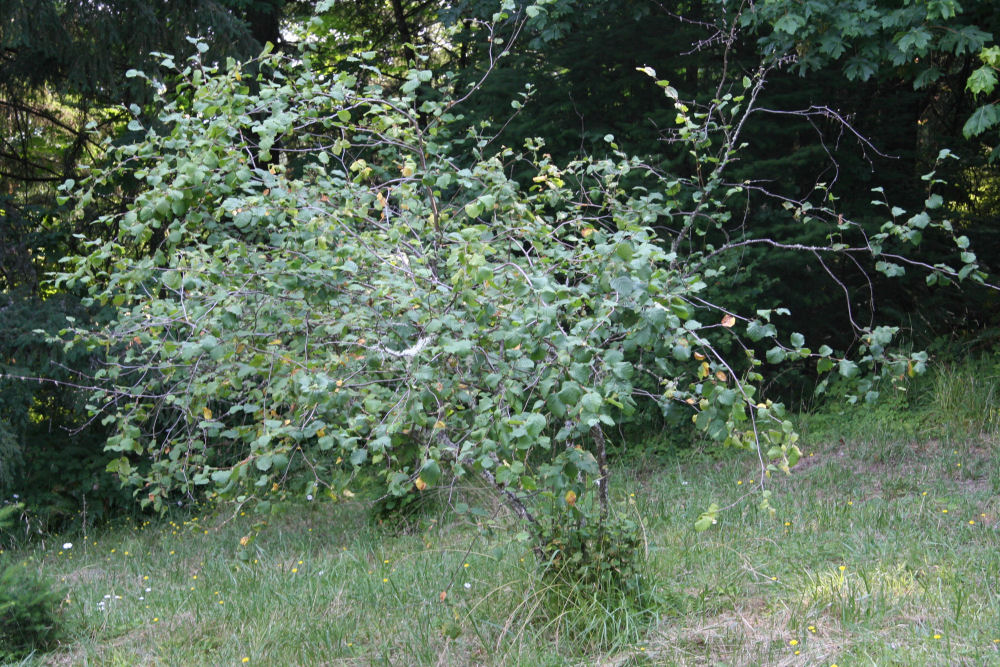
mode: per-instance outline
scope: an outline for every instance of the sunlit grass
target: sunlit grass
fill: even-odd
[[[1000,664],[1000,555],[997,527],[1000,504],[989,478],[998,469],[997,443],[989,440],[851,443],[828,438],[805,446],[805,456],[791,477],[770,479],[776,516],[756,509],[759,469],[745,456],[693,452],[679,460],[638,462],[619,472],[615,494],[624,510],[642,518],[648,551],[649,608],[575,598],[537,577],[531,552],[514,539],[506,517],[490,505],[485,517],[449,512],[446,502],[433,503],[402,531],[371,525],[362,503],[308,503],[267,517],[205,513],[125,525],[95,534],[59,536],[0,557],[25,561],[67,588],[68,641],[56,652],[30,659],[27,664],[446,664],[450,665],[661,664]],[[717,526],[699,535],[691,526],[710,501],[724,506],[745,496],[744,502],[721,514]],[[466,497],[485,501],[480,491],[469,490]]]

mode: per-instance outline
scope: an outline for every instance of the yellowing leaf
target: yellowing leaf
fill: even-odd
[[[440,602],[444,602],[447,596],[447,592],[446,591],[442,591],[439,595]]]
[[[446,427],[446,425],[443,421],[439,420],[437,421],[436,421],[433,427],[433,428],[438,429],[442,429]]]
[[[710,368],[707,362],[702,362],[701,366],[698,374],[700,379],[703,379],[708,376],[709,372],[710,372]]]
[[[703,360],[705,359],[705,355],[699,352],[694,352],[693,355],[696,360]]]
[[[352,498],[356,495],[348,489],[344,489],[343,491],[342,489],[342,495],[347,498]]]
[[[565,497],[566,503],[570,506],[574,506],[577,499],[577,494],[572,490],[566,491]]]
[[[726,373],[720,370],[715,373],[716,378],[720,381],[725,383],[728,379],[728,377]]]
[[[736,322],[735,317],[727,313],[721,320],[721,324],[723,327],[730,328],[734,326]]]
[[[401,171],[402,175],[407,178],[411,177],[414,173],[414,169],[412,165],[407,164],[403,166]]]
[[[316,432],[316,436],[321,438],[325,436],[325,428],[321,428]]]
[[[212,412],[208,407],[204,407],[203,410],[203,416],[206,421],[208,421],[212,420],[213,416]]]
[[[418,477],[415,481],[414,485],[420,492],[426,489],[428,485],[422,478]]]
[[[586,227],[581,230],[581,234],[584,238],[588,238],[588,237],[595,232],[594,228],[590,227]]]

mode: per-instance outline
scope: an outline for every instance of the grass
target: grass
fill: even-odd
[[[26,659],[25,665],[352,665],[356,664],[483,665],[753,665],[1000,665],[1000,440],[995,429],[931,429],[912,425],[927,415],[860,409],[854,413],[810,418],[803,423],[805,455],[790,477],[769,479],[775,517],[755,507],[760,471],[746,455],[693,451],[670,459],[634,460],[618,472],[614,492],[623,510],[643,519],[652,606],[644,610],[610,600],[568,600],[536,576],[530,551],[514,539],[510,520],[474,490],[455,489],[458,498],[488,510],[483,514],[456,514],[440,496],[404,531],[372,526],[361,503],[307,503],[267,517],[206,513],[123,525],[86,536],[54,537],[0,557],[24,562],[66,587],[65,616],[70,634],[58,650]],[[692,530],[694,519],[711,502],[733,506],[704,534]]]

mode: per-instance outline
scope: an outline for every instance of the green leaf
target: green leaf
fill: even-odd
[[[232,473],[232,470],[227,469],[225,470],[220,470],[214,471],[211,475],[211,479],[218,484],[225,484],[229,479]]]
[[[546,426],[546,420],[544,416],[540,414],[535,413],[528,415],[525,419],[524,426],[528,436],[534,438],[538,437]]]
[[[790,35],[793,35],[806,24],[806,20],[801,16],[791,13],[787,13],[779,19],[773,25],[775,32],[784,32]]]
[[[596,413],[600,412],[604,402],[602,397],[598,394],[594,392],[588,392],[581,398],[580,403],[581,407],[586,411],[592,413]]]
[[[752,320],[747,326],[747,335],[752,341],[756,342],[766,337],[774,337],[777,333],[775,326],[769,323],[765,324],[757,320]]]
[[[634,254],[634,251],[631,244],[627,242],[620,242],[615,248],[615,252],[618,257],[626,261],[631,260]]]
[[[844,359],[839,362],[838,367],[838,371],[840,375],[846,378],[852,378],[858,375],[859,371],[857,364],[850,360]]]
[[[717,402],[724,406],[732,406],[738,395],[736,390],[730,388],[717,392],[716,397]]]
[[[963,134],[966,139],[980,135],[998,123],[1000,123],[1000,107],[994,104],[987,104],[975,110],[963,127]]]
[[[921,26],[913,28],[900,37],[897,41],[897,46],[902,52],[907,53],[912,51],[921,55],[930,43],[932,37],[929,31],[925,28]]]
[[[991,93],[995,88],[997,84],[997,76],[995,70],[987,64],[973,71],[967,80],[966,89],[971,91],[975,95],[982,93]]]
[[[580,385],[575,382],[568,381],[563,383],[561,390],[558,394],[560,401],[567,405],[576,405],[582,392]]]
[[[430,459],[423,464],[420,470],[419,476],[423,481],[432,486],[438,482],[441,476],[441,469],[437,461]]]
[[[477,201],[473,201],[465,205],[464,209],[467,216],[474,219],[478,217],[482,212],[483,208],[481,204]]]

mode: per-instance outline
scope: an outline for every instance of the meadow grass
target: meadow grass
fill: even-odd
[[[25,563],[66,588],[65,617],[69,633],[57,651],[27,659],[26,665],[412,665],[717,665],[1000,665],[1000,458],[995,435],[906,439],[875,427],[840,438],[828,421],[805,422],[805,455],[790,477],[767,479],[776,515],[757,509],[760,468],[747,454],[695,450],[671,459],[635,460],[616,471],[619,510],[641,519],[647,552],[648,605],[574,596],[538,577],[531,551],[513,537],[519,528],[478,489],[455,488],[429,497],[425,507],[404,528],[373,525],[362,502],[292,504],[265,518],[240,511],[192,513],[122,525],[84,535],[58,536],[0,556]],[[710,502],[732,506],[705,534],[693,531],[694,520]],[[457,514],[451,508],[459,498],[485,512]]]

